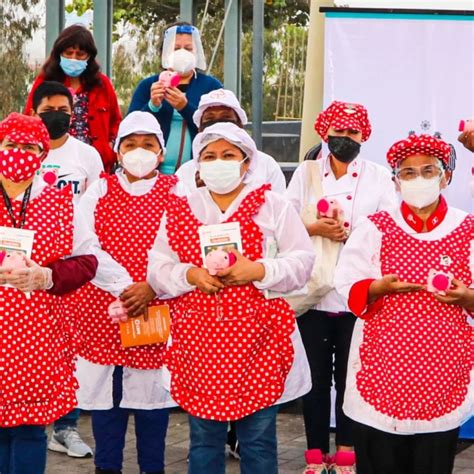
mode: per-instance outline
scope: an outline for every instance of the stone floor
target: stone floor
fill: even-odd
[[[302,474],[304,467],[304,452],[306,448],[302,415],[295,414],[292,410],[278,414],[279,466],[279,474]],[[185,414],[176,411],[171,414],[166,446],[166,474],[186,474],[187,470],[188,434],[187,418]],[[47,474],[77,474],[94,473],[93,459],[74,459],[62,454],[48,452]],[[135,474],[139,472],[136,462],[135,437],[132,416],[130,420],[124,459],[123,474]],[[456,458],[454,474],[474,474],[474,444],[460,443],[460,448],[464,448]],[[94,443],[91,431],[90,418],[87,414],[81,416],[79,430],[84,440],[93,447]],[[230,457],[227,462],[227,474],[239,474],[239,462]]]

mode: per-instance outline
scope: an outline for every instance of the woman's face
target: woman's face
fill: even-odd
[[[397,178],[397,188],[400,189],[399,181],[409,181],[421,176],[426,179],[441,177],[440,185],[440,189],[444,189],[446,186],[451,173],[450,171],[444,171],[440,169],[440,162],[437,158],[430,156],[421,154],[417,154],[409,157],[400,162],[398,169],[396,172]]]
[[[160,144],[156,135],[152,134],[132,134],[122,139],[119,148],[119,153],[123,156],[124,154],[134,150],[138,148],[142,148],[146,150],[151,151],[157,155],[162,151]],[[160,155],[159,163],[163,160],[161,153]]]
[[[360,131],[349,129],[335,129],[335,128],[331,126],[328,130],[327,136],[335,136],[348,137],[357,142],[357,143],[361,143],[362,141],[362,132]]]
[[[81,60],[87,60],[89,56],[89,54],[85,51],[76,46],[72,46],[62,51],[61,56],[62,56],[68,59]]]
[[[201,163],[214,161],[218,159],[225,161],[240,161],[244,160],[246,156],[242,150],[233,144],[224,139],[220,139],[211,143],[204,148],[200,155],[199,160]],[[248,159],[241,164],[241,177],[247,172],[250,165],[250,160]]]
[[[188,34],[178,34],[176,35],[175,44],[175,50],[184,49],[190,52],[194,53],[194,47],[192,39],[192,35]]]
[[[41,147],[37,144],[29,143],[18,143],[6,137],[0,144],[0,150],[20,149],[39,155],[42,153]]]

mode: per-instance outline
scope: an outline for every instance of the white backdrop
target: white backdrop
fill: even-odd
[[[444,193],[451,205],[473,212],[473,202],[469,190],[469,181],[473,156],[457,141],[459,120],[474,117],[474,22],[472,17],[434,20],[432,15],[416,19],[412,16],[402,18],[398,15],[355,15],[335,13],[326,15],[325,34],[325,107],[333,100],[363,103],[368,109],[373,127],[372,137],[363,146],[361,156],[386,165],[385,154],[392,143],[407,136],[409,130],[422,131],[421,123],[426,121],[431,125],[428,133],[441,132],[443,139],[455,145],[457,155],[457,165],[452,183]]]

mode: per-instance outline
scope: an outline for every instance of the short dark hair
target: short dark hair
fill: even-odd
[[[32,100],[32,109],[36,112],[40,104],[44,98],[49,98],[53,96],[63,96],[67,97],[67,98],[72,110],[73,106],[73,98],[71,93],[69,89],[63,84],[59,82],[55,81],[44,81],[37,87],[33,93]]]
[[[62,53],[67,49],[71,47],[77,47],[86,52],[89,56],[87,69],[79,76],[82,84],[87,91],[94,87],[101,84],[100,71],[100,66],[96,60],[97,50],[93,37],[90,31],[82,25],[76,24],[68,27],[63,30],[56,39],[49,57],[43,65],[42,71],[46,80],[64,83],[66,76],[60,65],[60,58]]]

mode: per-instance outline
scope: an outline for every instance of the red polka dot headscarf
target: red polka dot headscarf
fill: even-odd
[[[412,134],[407,138],[393,144],[387,153],[387,160],[392,168],[396,168],[401,161],[411,156],[419,154],[438,158],[448,167],[451,153],[451,148],[449,144],[438,138],[425,134],[420,135]]]
[[[43,158],[48,154],[50,147],[50,138],[46,127],[39,118],[14,112],[9,114],[4,120],[0,122],[0,141],[7,137],[12,141],[21,144],[35,144],[40,146],[44,153]]]
[[[362,105],[337,101],[334,101],[328,108],[320,113],[316,119],[314,126],[315,129],[322,139],[327,142],[327,135],[328,131],[331,126],[337,130],[343,130],[350,129],[362,132],[362,142],[365,142],[370,136],[372,131],[366,108]]]

